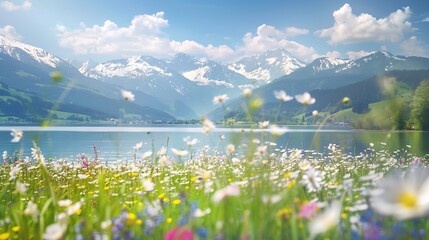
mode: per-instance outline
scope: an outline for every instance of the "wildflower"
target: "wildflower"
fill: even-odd
[[[18,165],[15,165],[14,167],[13,165],[9,173],[10,176],[9,181],[10,181],[16,178],[18,175],[21,169],[22,168]]]
[[[235,145],[233,144],[228,144],[226,147],[226,152],[229,154],[233,154],[235,151]]]
[[[192,240],[194,239],[193,234],[191,230],[186,228],[176,227],[170,231],[164,236],[164,240]]]
[[[249,107],[251,110],[256,110],[260,108],[263,104],[264,103],[262,98],[258,97],[255,98],[250,102]]]
[[[127,101],[133,101],[135,100],[135,96],[132,92],[125,90],[121,90],[122,97]]]
[[[79,174],[77,175],[79,179],[85,179],[89,177],[89,175],[83,174]]]
[[[202,119],[203,127],[203,131],[205,134],[209,134],[215,127],[214,123],[206,117],[203,117]]]
[[[282,91],[276,91],[274,92],[275,98],[282,102],[285,102],[290,101],[294,98],[291,96],[287,95],[285,91],[281,90]]]
[[[27,185],[23,183],[20,183],[18,180],[16,183],[16,189],[19,193],[24,194],[27,190]]]
[[[279,127],[276,125],[271,125],[269,129],[271,134],[274,136],[280,136],[287,132],[287,129],[285,128]]]
[[[152,181],[148,179],[144,179],[143,181],[142,179],[142,183],[143,189],[144,191],[149,192],[153,191],[155,187],[155,185]]]
[[[109,219],[107,220],[106,220],[102,222],[101,223],[100,225],[101,229],[106,230],[112,225],[112,221]]]
[[[179,199],[174,199],[172,202],[173,205],[179,205],[181,202],[181,200]]]
[[[39,147],[34,147],[36,148],[31,148],[31,154],[34,160],[39,161],[40,164],[45,165],[45,159]]]
[[[71,201],[73,200],[67,199],[63,200],[59,200],[58,202],[58,206],[63,207],[67,207],[71,206],[73,202]]]
[[[390,176],[384,178],[377,183],[378,190],[372,192],[371,203],[374,210],[383,215],[390,215],[402,220],[410,218],[425,216],[429,213],[429,170],[425,168],[413,168],[405,176],[401,176],[399,170]]]
[[[143,145],[143,143],[141,142],[138,143],[132,148],[136,150],[134,151],[137,151],[141,149]]]
[[[44,232],[43,237],[43,238],[47,240],[57,240],[62,239],[63,236],[67,228],[66,225],[59,223],[55,223],[50,225],[46,228],[45,234]]]
[[[265,145],[260,145],[262,146],[258,146],[255,153],[256,156],[263,156],[265,155],[267,150],[267,146]]]
[[[312,168],[309,168],[306,172],[306,174],[302,177],[302,181],[303,183],[306,187],[309,193],[310,192],[315,192],[320,190],[321,188],[322,179],[319,173],[319,172]]]
[[[262,122],[258,122],[259,129],[260,128],[267,128],[269,124],[269,121],[264,121]]]
[[[208,214],[210,214],[211,210],[212,209],[208,208],[204,210],[202,210],[198,208],[198,209],[195,210],[192,215],[193,217],[198,218],[202,217]]]
[[[245,98],[246,96],[246,98],[251,96],[252,94],[252,89],[248,88],[244,88],[242,93]]]
[[[157,155],[158,156],[160,156],[158,157],[166,155],[167,149],[163,146],[158,150]]]
[[[305,94],[300,95],[296,95],[295,98],[298,102],[304,105],[310,105],[315,103],[316,101],[316,99],[312,98],[310,94],[307,92],[303,93]]]
[[[194,138],[194,139],[189,138],[191,137],[187,137],[183,139],[185,143],[186,143],[188,147],[192,147],[193,146],[197,143],[198,143],[198,139]]]
[[[25,210],[24,211],[24,215],[31,216],[33,220],[34,221],[36,222],[38,218],[39,212],[37,206],[38,205],[34,203],[30,200],[27,204],[27,206]]]
[[[213,202],[217,203],[229,196],[239,196],[240,194],[240,189],[238,185],[233,183],[222,189],[216,191],[213,196],[212,198]]]
[[[60,81],[62,78],[62,73],[59,71],[54,71],[50,73],[50,76],[52,79],[53,80],[56,82]]]
[[[317,110],[313,110],[312,113],[312,114],[314,117],[318,116],[319,112]]]
[[[8,157],[8,155],[7,151],[3,151],[2,156],[4,162],[6,162]]]
[[[79,214],[80,212],[81,206],[81,202],[80,201],[76,202],[76,203],[72,205],[67,208],[67,215],[71,216],[71,215],[75,214]]]
[[[152,156],[152,151],[148,151],[146,152],[142,155],[142,159],[145,159],[143,160],[147,159]]]
[[[337,201],[335,201],[323,211],[323,212],[315,217],[309,224],[310,235],[310,239],[314,239],[317,235],[326,231],[339,224],[340,219],[341,207],[341,203]]]
[[[225,94],[222,95],[219,95],[214,97],[213,100],[213,104],[216,104],[214,105],[221,103],[223,104],[225,102],[230,98]]]
[[[9,239],[10,235],[11,234],[7,232],[5,233],[0,234],[0,240],[5,240]]]
[[[342,103],[345,105],[349,105],[351,101],[349,97],[345,97],[342,99]]]
[[[10,141],[13,142],[19,142],[23,135],[23,132],[18,130],[12,129],[11,136],[14,138]]]
[[[189,153],[188,151],[184,150],[183,149],[179,150],[175,148],[172,148],[171,151],[176,155],[180,157],[185,156]]]
[[[307,219],[311,219],[317,211],[318,207],[316,202],[309,202],[311,203],[307,203],[303,204],[300,208],[300,211],[298,215],[298,217]]]
[[[280,219],[285,220],[289,218],[293,212],[294,211],[290,208],[283,208],[279,210],[276,214],[276,218]]]

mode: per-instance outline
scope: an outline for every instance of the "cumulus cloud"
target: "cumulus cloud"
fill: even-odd
[[[421,21],[423,22],[429,22],[429,17],[426,17],[426,18]]]
[[[348,58],[352,60],[362,57],[366,56],[372,53],[370,52],[369,52],[361,50],[362,51],[351,51],[347,52],[347,54]]]
[[[341,56],[340,52],[336,51],[330,51],[325,54],[327,57],[334,58],[340,58]]]
[[[159,12],[152,15],[139,15],[134,17],[129,25],[124,27],[118,26],[115,22],[108,20],[100,25],[87,26],[82,23],[77,29],[69,29],[63,25],[57,25],[58,39],[60,46],[71,49],[77,54],[90,54],[131,56],[132,55],[150,55],[156,57],[170,57],[179,52],[194,55],[204,56],[217,61],[228,63],[237,60],[241,57],[262,53],[268,50],[283,48],[300,59],[306,61],[310,61],[320,56],[316,53],[315,49],[287,39],[288,36],[304,34],[308,33],[309,30],[292,27],[281,30],[265,24],[258,27],[255,34],[246,32],[240,45],[234,49],[226,45],[221,45],[215,46],[210,44],[204,45],[192,40],[178,41],[170,39],[169,37],[163,30],[169,26],[168,20],[164,17],[164,12]]]
[[[169,57],[179,52],[191,54],[197,54],[204,55],[218,61],[227,61],[228,59],[236,57],[234,51],[226,45],[217,46],[209,45],[205,46],[194,41],[186,40],[181,42],[179,41],[170,40],[167,35],[162,30],[169,26],[168,20],[164,18],[164,12],[159,12],[152,15],[139,15],[134,17],[129,26],[125,27],[119,27],[115,22],[108,20],[101,25],[96,25],[88,27],[83,24],[77,29],[71,30],[62,25],[57,26],[59,42],[60,46],[71,49],[77,54],[119,54],[123,56],[147,54],[157,57]]]
[[[282,48],[288,51],[295,56],[304,61],[308,62],[320,56],[313,47],[308,47],[304,45],[297,42],[293,41],[287,39],[287,30],[283,31],[279,30],[274,27],[269,25],[263,24],[257,28],[256,34],[250,33],[246,33],[243,38],[243,46],[238,48],[238,52],[240,55],[249,56],[262,53],[268,50],[273,50],[277,49]]]
[[[346,4],[332,14],[335,20],[334,26],[330,28],[320,30],[315,32],[321,37],[329,37],[329,44],[362,42],[369,41],[385,41],[398,42],[403,36],[404,32],[412,31],[412,24],[407,19],[412,15],[409,6],[392,13],[387,17],[378,19],[366,13],[357,16],[352,13],[352,7],[348,4]]]
[[[426,48],[424,47],[422,42],[418,40],[416,36],[411,36],[410,38],[404,41],[400,44],[400,48],[403,54],[407,56],[427,56]]]
[[[4,1],[0,2],[0,7],[5,10],[8,11],[24,10],[28,10],[31,8],[32,4],[29,0],[27,0],[22,3],[23,4],[16,4],[12,2],[8,1]]]
[[[20,40],[21,37],[17,32],[13,26],[7,25],[2,28],[0,28],[0,35],[4,35],[5,36],[13,39]]]
[[[307,29],[292,27],[287,27],[285,30],[285,35],[288,36],[292,36],[290,37],[301,35],[305,35],[309,33],[309,30]]]

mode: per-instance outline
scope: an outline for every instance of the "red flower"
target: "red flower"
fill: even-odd
[[[192,231],[190,229],[177,227],[170,231],[165,235],[164,240],[192,240],[194,239]]]

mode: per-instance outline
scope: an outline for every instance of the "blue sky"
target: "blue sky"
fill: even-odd
[[[369,1],[360,0],[354,1],[292,1],[284,0],[278,1],[184,0],[145,0],[95,1],[75,0],[71,1],[25,0],[0,0],[0,33],[16,38],[22,41],[45,49],[62,58],[85,60],[105,61],[135,55],[149,55],[161,58],[167,58],[179,52],[205,57],[225,63],[231,62],[243,57],[261,53],[271,49],[284,48],[300,59],[307,62],[321,56],[328,56],[346,58],[355,58],[377,50],[385,50],[397,55],[406,55],[429,56],[429,5],[423,1],[407,1],[391,0]]]

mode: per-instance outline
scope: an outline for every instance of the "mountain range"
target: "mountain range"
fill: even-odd
[[[305,64],[283,49],[268,51],[259,55],[244,58],[227,66],[205,58],[197,58],[180,52],[170,59],[159,59],[149,56],[137,56],[98,63],[87,61],[79,64],[75,61],[65,60],[42,49],[0,35],[0,83],[4,92],[0,98],[1,104],[13,105],[17,108],[27,108],[32,100],[46,103],[38,114],[28,112],[20,117],[35,114],[40,117],[47,112],[63,113],[67,116],[83,115],[92,120],[98,119],[119,118],[150,121],[171,121],[175,119],[196,119],[213,111],[218,107],[212,103],[213,96],[227,94],[230,99],[239,98],[243,88],[255,88],[254,92],[264,98],[266,103],[277,101],[272,94],[276,90],[285,90],[289,95],[319,89],[331,89],[349,85],[392,70],[408,70],[429,69],[429,58],[396,56],[386,52],[378,51],[357,59],[349,60],[324,57],[316,59],[309,64]],[[121,95],[122,88],[131,91],[135,94],[135,102],[125,102]],[[52,71],[60,71],[64,79],[58,82],[53,81],[49,76]],[[13,112],[5,111],[6,107],[0,107],[0,116],[14,116]],[[228,106],[235,109],[239,100],[230,100]]]

